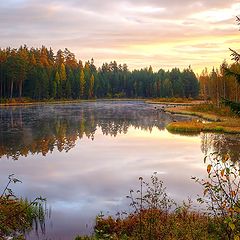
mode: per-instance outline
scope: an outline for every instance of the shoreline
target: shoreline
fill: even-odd
[[[182,102],[174,102],[169,101],[163,102],[154,101],[154,99],[150,99],[136,98],[135,99],[129,98],[103,98],[101,99],[85,99],[67,100],[37,101],[5,103],[0,103],[0,108],[17,107],[23,107],[39,105],[44,105],[51,104],[55,105],[66,104],[77,104],[86,102],[109,101],[142,101],[148,104],[156,104],[165,105],[164,112],[172,114],[178,114],[182,115],[195,116],[200,118],[209,122],[198,121],[194,120],[190,122],[172,122],[167,125],[166,128],[169,132],[174,133],[193,133],[208,132],[223,133],[240,134],[240,118],[236,117],[222,116],[212,113],[191,110],[191,106],[198,105],[204,103],[204,101],[194,100],[196,101]]]
[[[240,118],[236,117],[223,116],[219,116],[215,114],[202,112],[193,111],[188,107],[184,106],[186,107],[181,106],[181,107],[172,108],[168,108],[167,107],[166,112],[173,114],[177,114],[195,116],[199,117],[204,120],[210,121],[211,122],[207,122],[192,120],[194,121],[188,122],[175,122],[169,123],[166,127],[167,130],[172,133],[185,133],[189,132],[189,133],[212,132],[217,133],[236,134],[240,134]]]
[[[159,101],[154,101],[154,99],[142,98],[101,98],[97,99],[81,99],[61,100],[43,100],[37,101],[39,100],[34,101],[30,100],[31,101],[27,101],[23,99],[23,101],[19,101],[4,103],[0,103],[0,109],[1,107],[22,106],[34,105],[45,104],[64,104],[79,103],[86,102],[105,101],[144,101],[145,103],[152,104],[159,104],[167,106],[169,105],[172,106],[190,106],[203,103],[203,101],[195,100],[187,102],[181,102],[167,101],[163,101],[157,102]]]
[[[173,114],[178,114],[182,115],[195,116],[200,118],[204,120],[215,122],[220,122],[225,120],[225,118],[220,116],[218,116],[214,114],[207,113],[201,112],[192,111],[191,109],[188,109],[188,107],[196,105],[194,104],[190,105],[179,105],[175,108],[170,107],[165,109],[166,112]]]
[[[156,101],[148,100],[148,98],[145,102],[149,104],[158,104],[163,105],[178,106],[191,106],[199,104],[203,104],[204,102],[205,101],[196,100],[184,102],[180,102],[168,101]]]
[[[0,108],[3,107],[7,107],[28,106],[38,105],[51,104],[70,104],[88,102],[107,101],[142,101],[146,102],[146,99],[136,98],[135,99],[129,98],[101,98],[99,99],[84,99],[66,100],[57,100],[35,101],[18,102],[6,103],[0,103]]]
[[[97,100],[93,99],[86,100],[80,99],[76,99],[78,100],[67,100],[51,101],[41,101],[23,102],[7,103],[0,103],[0,108],[5,107],[17,107],[32,106],[37,105],[54,104],[54,105],[61,104],[72,104],[86,102],[94,102]]]

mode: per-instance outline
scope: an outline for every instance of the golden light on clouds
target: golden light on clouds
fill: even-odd
[[[175,67],[182,69],[191,65],[194,70],[199,73],[204,68],[218,67],[225,59],[231,63],[229,48],[238,50],[240,37],[239,28],[235,22],[236,15],[240,14],[240,4],[238,0],[227,1],[223,0],[202,0],[195,2],[188,0],[179,1],[173,0],[166,1],[156,0],[141,0],[137,1],[129,0],[124,1],[110,0],[102,1],[92,0],[86,1],[80,0],[58,1],[48,0],[10,0],[0,2],[0,28],[1,34],[0,47],[18,47],[26,43],[29,47],[39,47],[43,46],[51,47],[55,50],[67,48],[75,53],[77,58],[85,61],[94,58],[96,66],[101,66],[103,62],[107,62],[115,60],[119,63],[127,63],[130,69],[146,67],[152,65],[155,72],[161,68],[166,70]]]
[[[240,12],[240,3],[235,3],[237,4],[230,5],[230,7],[229,8],[217,9],[213,9],[197,13],[191,15],[190,17],[197,19],[198,19],[204,22],[204,21],[212,23],[224,21],[231,19],[233,17],[233,13],[235,13]]]

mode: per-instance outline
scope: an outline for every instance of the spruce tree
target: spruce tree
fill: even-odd
[[[222,100],[225,105],[230,107],[233,112],[240,116],[240,102],[236,102],[228,99],[223,98]],[[234,76],[238,84],[240,85],[240,72],[237,72],[230,69],[232,68],[224,68],[225,72],[226,75],[230,76]],[[240,53],[230,48],[232,59],[233,60],[238,64],[240,63]],[[238,16],[236,20],[238,24],[239,26],[240,24],[240,19]]]

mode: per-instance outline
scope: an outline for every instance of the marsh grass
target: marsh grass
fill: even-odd
[[[197,133],[204,132],[214,132],[227,133],[236,134],[240,133],[240,118],[232,113],[228,107],[217,107],[212,104],[199,104],[194,106],[186,107],[182,107],[170,108],[166,110],[171,113],[184,114],[188,115],[197,116],[203,119],[210,121],[211,122],[206,122],[198,120],[195,120],[183,122],[173,122],[167,125],[167,130],[174,133],[177,132],[193,132]]]
[[[39,229],[43,234],[45,231],[45,219],[46,209],[43,204],[46,200],[40,197],[36,198],[32,201],[29,201],[26,199],[19,198],[15,196],[10,187],[10,184],[15,183],[21,182],[13,175],[9,175],[9,180],[0,197],[0,239],[25,239],[24,235],[29,232],[34,228],[37,234]]]
[[[218,116],[227,117],[232,117],[236,116],[235,114],[231,112],[230,108],[224,105],[220,105],[218,106],[214,104],[210,103],[204,103],[202,104],[194,105],[189,108],[189,110],[195,112],[199,112],[213,114]]]
[[[162,181],[158,179],[157,174],[155,172],[151,178],[150,183],[146,182],[140,176],[139,181],[140,188],[136,190],[130,190],[129,194],[127,197],[130,201],[130,206],[132,207],[133,211],[129,213],[123,212],[116,215],[117,217],[100,215],[96,218],[95,232],[93,237],[86,237],[77,236],[74,240],[93,240],[97,239],[105,240],[109,239],[118,240],[155,240],[159,239],[166,240],[175,240],[179,239],[186,240],[209,240],[226,239],[223,226],[224,226],[223,218],[211,216],[202,212],[192,210],[194,209],[191,200],[189,200],[178,206],[168,195]]]
[[[220,154],[216,152],[209,155],[204,158],[204,164],[207,164],[207,175],[206,179],[200,179],[196,177],[191,178],[203,187],[203,196],[198,198],[199,205],[204,204],[205,211],[194,211],[194,207],[191,200],[178,205],[168,196],[162,181],[158,179],[156,172],[152,175],[150,183],[144,181],[141,176],[139,179],[140,186],[138,190],[130,190],[129,194],[127,197],[130,201],[130,205],[134,210],[129,213],[116,214],[116,217],[99,215],[96,219],[96,223],[94,236],[90,237],[85,237],[77,236],[74,240],[105,240],[109,239],[116,240],[155,240],[159,239],[164,240],[240,240],[240,195],[239,197],[240,181],[239,162],[232,162],[230,155],[226,154]]]
[[[0,99],[0,107],[9,106],[23,106],[27,105],[46,104],[71,104],[85,102],[94,102],[97,100],[95,99],[90,99],[86,100],[80,99],[63,99],[65,98],[59,99],[48,99],[36,100],[28,98],[13,98],[11,99]]]
[[[146,209],[141,212],[141,218],[140,213],[136,214],[130,214],[125,218],[122,219],[110,217],[97,219],[95,230],[96,234],[96,239],[134,239],[149,240],[162,239],[166,240],[181,239],[191,240],[206,239],[220,239],[221,233],[219,235],[219,228],[216,224],[215,219],[201,213],[192,211],[187,207],[183,206],[176,209],[175,211],[167,213],[159,209]],[[142,232],[138,231],[140,226],[142,227]],[[140,224],[140,218],[142,219]]]
[[[191,103],[197,100],[190,98],[176,98],[172,97],[174,98],[154,98],[147,100],[151,102],[162,103]]]
[[[167,127],[166,127],[168,131],[173,133],[178,132],[192,132],[196,133],[205,132],[212,132],[227,133],[236,134],[240,133],[240,120],[234,119],[229,119],[223,122],[212,122],[206,123],[199,121],[195,120],[183,122],[173,122],[167,125]]]

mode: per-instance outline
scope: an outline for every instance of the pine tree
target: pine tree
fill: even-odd
[[[83,69],[81,69],[80,74],[80,98],[84,98],[85,91],[85,87],[86,83]]]
[[[240,102],[236,102],[228,99],[222,99],[223,103],[231,108],[231,110],[235,113],[240,116]],[[240,72],[235,71],[230,68],[225,68],[225,74],[230,76],[234,76],[238,84],[240,85]],[[232,59],[233,60],[238,64],[240,63],[240,54],[236,51],[230,48]],[[240,19],[238,16],[237,19],[237,23],[240,24]]]
[[[60,69],[59,74],[61,82],[62,81],[66,81],[67,77],[66,73],[66,69],[64,63],[62,63]]]
[[[84,97],[87,98],[88,96],[90,84],[90,79],[91,75],[90,68],[90,64],[88,60],[85,64],[84,69],[84,91],[85,91],[84,93]]]
[[[94,75],[92,74],[90,79],[89,88],[89,92],[88,96],[89,98],[93,98],[94,96]]]
[[[23,48],[22,45],[18,50],[16,54],[17,60],[16,69],[15,69],[17,72],[17,81],[19,96],[21,99],[22,95],[23,84],[26,79],[28,69],[29,57],[28,50],[25,44]]]
[[[62,87],[60,79],[60,76],[57,70],[56,72],[54,81],[56,84],[57,88],[57,92],[56,93],[58,94],[56,94],[58,98],[61,98],[62,96]]]
[[[52,84],[52,98],[56,98],[57,94],[57,84],[55,80],[54,80]]]

